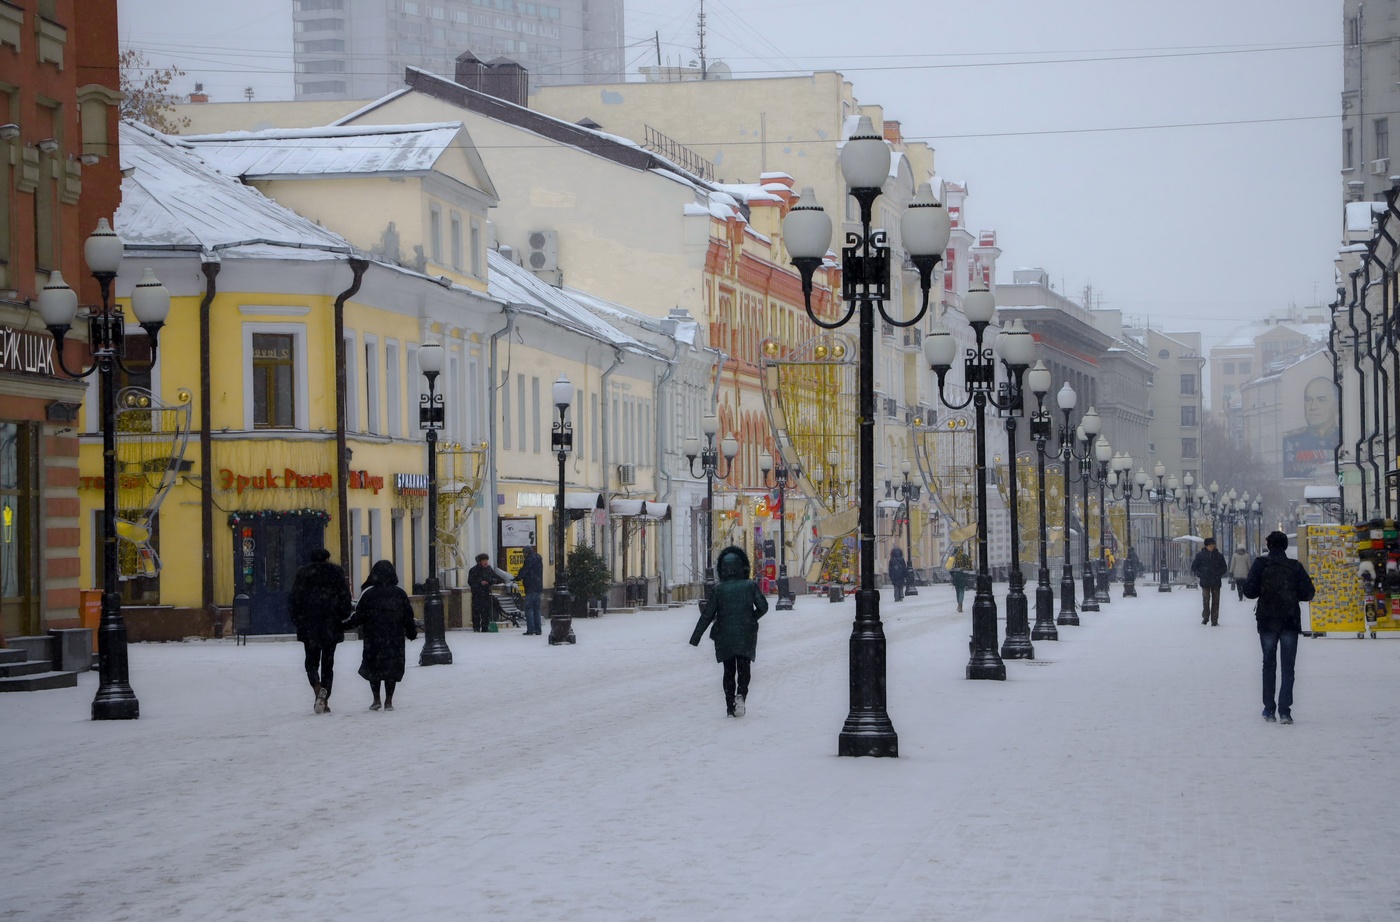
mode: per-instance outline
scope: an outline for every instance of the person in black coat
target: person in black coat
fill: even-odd
[[[1315,587],[1304,565],[1286,555],[1288,540],[1283,532],[1275,531],[1266,537],[1267,554],[1255,560],[1245,580],[1244,593],[1246,598],[1257,599],[1256,620],[1262,651],[1263,719],[1291,725],[1291,706],[1293,702],[1294,671],[1298,640],[1301,629],[1301,603],[1313,600]],[[1276,664],[1281,657],[1282,673],[1276,699],[1275,694]]]
[[[541,635],[541,599],[543,587],[543,566],[541,556],[533,546],[527,546],[525,550],[525,558],[517,575],[525,594],[524,606],[526,622],[526,635]]]
[[[893,589],[895,602],[902,601],[906,588],[906,581],[908,577],[908,567],[902,549],[896,547],[891,550],[888,567],[888,576]]]
[[[344,637],[341,622],[351,613],[351,599],[347,581],[342,567],[330,562],[330,552],[322,547],[310,553],[311,561],[297,570],[289,601],[290,614],[304,648],[304,665],[307,678],[315,693],[314,714],[329,713],[328,700],[332,690],[335,650]]]
[[[379,560],[372,568],[370,575],[362,586],[363,591],[353,614],[344,624],[345,628],[360,627],[363,640],[362,661],[358,673],[371,684],[373,699],[370,710],[381,709],[380,684],[384,685],[383,709],[393,711],[393,697],[396,685],[404,677],[406,640],[417,639],[417,630],[408,596],[399,586],[395,568],[389,560]]]
[[[504,580],[490,563],[489,554],[480,553],[475,557],[476,565],[468,571],[467,580],[471,595],[473,632],[488,632],[493,613],[492,585],[504,583]]]
[[[755,581],[749,578],[749,559],[741,547],[729,546],[720,552],[716,567],[720,580],[702,607],[702,613],[690,639],[691,645],[698,646],[706,628],[712,626],[710,636],[714,643],[716,660],[723,665],[722,685],[726,700],[727,716],[742,718],[746,712],[746,699],[751,675],[750,666],[756,655],[759,620],[768,610],[768,602]]]
[[[1191,566],[1191,572],[1195,575],[1202,592],[1202,624],[1218,625],[1220,593],[1222,580],[1229,568],[1224,557],[1217,548],[1214,537],[1205,538],[1203,549],[1194,556]]]

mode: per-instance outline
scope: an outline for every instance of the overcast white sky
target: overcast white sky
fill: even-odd
[[[707,59],[727,62],[737,78],[818,69],[838,69],[852,81],[861,102],[880,103],[909,136],[935,145],[939,172],[970,187],[967,217],[972,230],[996,229],[1003,254],[998,277],[1006,282],[1013,267],[1043,266],[1059,290],[1078,300],[1092,284],[1096,306],[1116,308],[1167,330],[1202,330],[1209,344],[1238,324],[1290,305],[1331,302],[1340,224],[1339,136],[1341,3],[1322,0],[1180,0],[1167,4],[1107,4],[1097,0],[1008,0],[958,4],[900,0],[870,0],[857,8],[847,0],[706,0]],[[290,92],[290,0],[247,0],[224,8],[153,0],[120,0],[122,43],[145,50],[154,64],[176,63],[187,71],[185,93],[200,79],[216,101],[239,98],[250,85],[259,99],[287,98]],[[656,61],[655,35],[665,63],[696,59],[698,0],[630,0],[626,9],[630,69]]]

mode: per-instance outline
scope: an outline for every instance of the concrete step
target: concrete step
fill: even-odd
[[[7,647],[5,648],[0,648],[0,664],[17,663],[23,662],[27,660],[27,654],[25,650],[16,648]]]
[[[0,678],[31,675],[51,671],[52,664],[35,661],[26,661],[22,662],[12,662],[0,663]]]
[[[7,692],[23,692],[62,688],[77,687],[77,672],[57,672],[51,671],[30,675],[5,678],[0,678],[0,693]]]

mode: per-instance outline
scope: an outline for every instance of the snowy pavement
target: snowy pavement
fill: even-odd
[[[340,647],[332,716],[313,716],[298,643],[133,644],[129,668],[143,717],[132,723],[88,720],[97,675],[84,674],[77,689],[0,696],[0,770],[5,792],[0,859],[0,920],[336,919],[677,920],[1386,920],[1400,918],[1400,720],[1400,641],[1305,638],[1300,647],[1293,727],[1260,720],[1258,647],[1250,607],[1225,593],[1220,627],[1201,626],[1197,591],[1158,592],[1149,584],[1135,600],[1118,598],[1037,648],[1035,661],[1007,661],[1007,682],[965,681],[970,614],[955,614],[946,585],[881,608],[888,639],[888,706],[901,749],[899,759],[841,759],[834,754],[847,709],[847,645],[855,604],[812,597],[763,619],[747,717],[727,719],[711,644],[689,647],[694,608],[576,620],[577,646],[549,648],[543,638],[449,632],[455,665],[409,669],[391,712],[369,712],[356,641]]]

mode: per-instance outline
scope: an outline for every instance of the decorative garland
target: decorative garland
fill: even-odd
[[[230,513],[228,521],[231,527],[243,522],[264,521],[278,521],[284,518],[296,516],[316,518],[327,524],[330,520],[330,514],[323,510],[306,508],[299,510],[272,510],[238,511]]]

